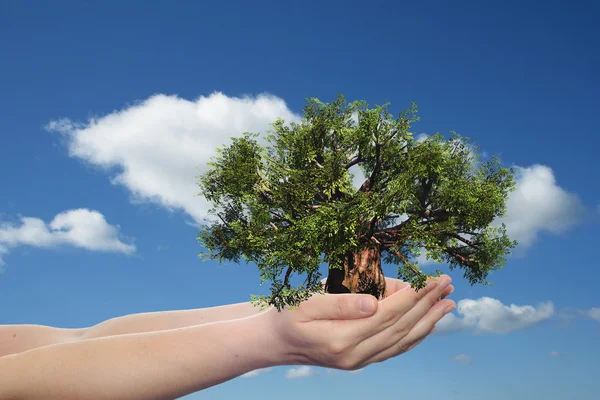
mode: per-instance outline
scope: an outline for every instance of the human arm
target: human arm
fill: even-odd
[[[273,345],[273,333],[264,318],[249,317],[235,320],[169,330],[112,336],[64,343],[37,348],[29,351],[0,358],[0,398],[5,399],[104,399],[174,399],[225,381],[255,369],[276,365],[283,360],[280,348]]]
[[[173,329],[215,322],[226,321],[251,316],[260,313],[260,308],[253,305],[249,302],[239,303],[205,308],[139,313],[122,316],[109,319],[87,328],[69,329],[52,327],[40,325],[0,325],[0,357],[25,351],[39,347],[79,340],[83,340],[121,334],[148,332]],[[386,278],[387,297],[409,284],[397,279]],[[452,288],[448,287],[442,295],[449,295]]]
[[[139,313],[109,319],[87,328],[68,329],[39,325],[28,324],[10,325],[0,325],[0,357],[25,351],[44,346],[121,334],[138,333],[172,329],[242,318],[260,313],[260,307],[254,307],[250,302],[241,303],[205,308]]]
[[[357,369],[374,362],[379,362],[407,351],[422,341],[431,331],[435,323],[445,315],[446,307],[454,303],[448,300],[436,301],[444,290],[435,287],[417,292],[404,288],[379,303],[370,295],[316,295],[299,306],[296,310],[279,312],[272,308],[261,314],[245,318],[177,329],[144,333],[120,335],[77,341],[42,347],[22,353],[0,358],[0,399],[61,399],[65,398],[92,399],[171,399],[209,387],[253,370],[278,365],[309,364],[341,369]],[[361,300],[365,300],[372,305],[371,311],[363,312],[359,306]]]

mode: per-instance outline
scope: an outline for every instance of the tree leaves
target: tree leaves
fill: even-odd
[[[246,133],[218,151],[207,172],[198,178],[201,192],[214,206],[212,213],[218,216],[218,221],[201,228],[198,239],[206,249],[205,258],[238,262],[242,259],[258,265],[262,282],[271,282],[271,296],[256,297],[256,301],[281,307],[295,305],[320,289],[318,269],[323,262],[339,268],[343,254],[355,252],[374,242],[378,243],[384,262],[398,264],[398,276],[417,288],[423,287],[426,277],[414,260],[422,248],[431,259],[447,262],[451,268],[462,268],[466,279],[472,284],[485,283],[489,271],[501,268],[506,261],[504,257],[515,244],[506,235],[504,227],[491,228],[492,221],[504,213],[508,194],[514,187],[513,172],[501,166],[496,158],[484,163],[479,163],[477,151],[466,139],[453,132],[449,140],[438,134],[419,142],[408,129],[417,119],[415,105],[394,118],[387,110],[388,104],[370,109],[365,102],[348,103],[341,95],[330,104],[309,98],[301,124],[274,121],[265,148],[257,143],[257,134]],[[357,165],[367,178],[358,191],[353,187],[349,169]],[[307,275],[303,285],[292,287],[290,278],[294,275]],[[405,220],[397,222],[401,214]]]

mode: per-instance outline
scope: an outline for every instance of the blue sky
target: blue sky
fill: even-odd
[[[290,379],[287,366],[234,380],[188,398],[219,399],[243,396],[248,399],[297,399],[335,392],[334,398],[359,399],[376,394],[417,399],[443,398],[472,399],[596,399],[600,342],[600,275],[595,247],[599,238],[600,204],[596,157],[600,55],[599,6],[591,1],[504,2],[495,4],[478,2],[317,2],[307,1],[287,5],[282,2],[78,2],[65,0],[57,3],[4,1],[0,5],[0,250],[3,272],[0,276],[0,323],[33,323],[67,327],[87,326],[127,313],[201,307],[246,301],[251,293],[266,293],[253,265],[222,265],[199,261],[195,226],[206,209],[193,181],[215,147],[245,130],[263,132],[276,117],[298,118],[308,96],[330,101],[339,93],[377,105],[389,101],[395,113],[417,102],[422,120],[413,126],[415,133],[458,132],[473,139],[488,154],[494,154],[518,172],[519,189],[511,198],[505,223],[521,244],[504,269],[490,276],[494,287],[471,287],[454,274],[458,309],[440,324],[440,332],[408,354],[353,374],[315,369],[295,370],[302,378]]]

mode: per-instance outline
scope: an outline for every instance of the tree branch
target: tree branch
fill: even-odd
[[[423,191],[420,196],[419,200],[421,207],[421,214],[425,215],[424,214],[426,210],[427,204],[426,200],[429,197],[433,182],[432,179],[427,178],[427,179],[423,178],[422,180],[421,178],[421,184]]]
[[[291,275],[293,268],[292,270],[292,266],[288,266],[288,268],[285,275],[284,280],[284,281],[283,285],[288,288],[290,287],[289,283],[289,279]]]
[[[409,218],[403,221],[399,224],[395,226],[384,229],[376,233],[394,234],[397,235],[401,233],[402,228],[411,221],[413,220],[410,216]]]
[[[470,246],[471,247],[477,248],[478,247],[483,243],[479,242],[474,242],[465,238],[464,238],[458,234],[450,232],[448,232],[448,235],[454,238],[459,240],[464,243]]]
[[[365,160],[358,155],[354,157],[353,158],[349,163],[345,165],[345,169],[348,169],[355,165],[359,164],[360,162],[364,162]]]
[[[421,273],[421,272],[414,268],[414,266],[410,264],[402,254],[403,253],[399,252],[395,247],[394,250],[394,251],[397,256],[402,260],[404,264],[410,268],[415,275],[420,275]]]

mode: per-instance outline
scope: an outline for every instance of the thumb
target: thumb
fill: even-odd
[[[369,317],[376,313],[378,302],[374,296],[367,294],[326,294],[324,295],[318,295],[314,296],[306,302],[304,310],[307,318],[313,320],[331,320],[356,319]]]

